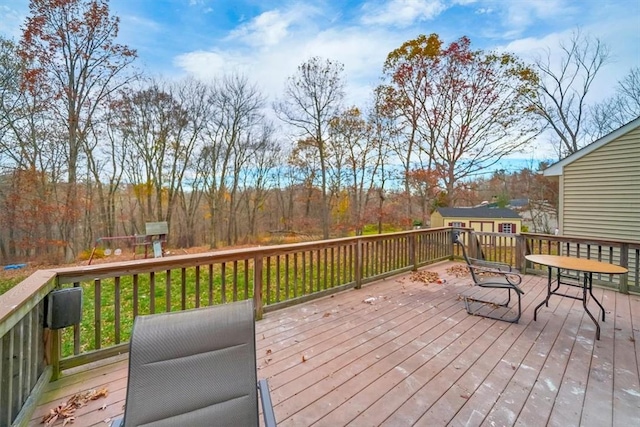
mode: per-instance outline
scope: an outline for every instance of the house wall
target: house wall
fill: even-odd
[[[431,214],[430,221],[430,225],[432,228],[443,227],[444,225],[444,221],[442,216],[439,212],[435,211]]]
[[[609,239],[638,240],[640,236],[640,126],[630,132],[617,138],[579,159],[565,166],[564,171],[560,179],[560,214],[561,222],[560,227],[563,235]]]
[[[449,226],[450,223],[454,222],[463,223],[466,228],[471,228],[475,231],[480,232],[497,232],[500,228],[500,224],[515,224],[517,233],[521,232],[521,219],[513,218],[500,219],[484,218],[456,217],[442,217],[439,213],[434,213],[431,218],[432,227],[438,227]],[[439,222],[440,225],[434,225],[434,222]]]

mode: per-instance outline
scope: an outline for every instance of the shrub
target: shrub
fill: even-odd
[[[83,261],[89,260],[91,256],[93,249],[87,249],[83,251],[79,254],[78,258]],[[103,248],[95,248],[95,251],[93,255],[93,259],[101,259],[105,257],[105,252]]]

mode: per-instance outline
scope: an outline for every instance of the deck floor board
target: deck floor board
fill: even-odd
[[[593,290],[606,309],[606,322],[601,322],[601,341],[595,341],[595,326],[577,300],[552,296],[548,306],[539,309],[537,321],[533,321],[533,308],[545,297],[547,276],[524,276],[523,314],[518,325],[467,314],[459,294],[473,292],[468,277],[456,277],[447,269],[455,263],[445,262],[426,268],[437,273],[447,282],[441,284],[412,281],[410,273],[269,313],[256,326],[258,377],[268,378],[279,426],[429,426],[556,425],[613,426],[632,425],[640,408],[640,297],[601,289]],[[114,416],[123,414],[128,370],[126,354],[112,359],[67,371],[61,380],[48,385],[29,425],[41,426],[40,420],[49,410],[79,392],[105,387],[110,391],[108,397],[96,400],[77,410],[74,425],[105,427]],[[482,296],[494,296],[494,292],[482,289]],[[592,313],[597,313],[595,303],[589,302]]]

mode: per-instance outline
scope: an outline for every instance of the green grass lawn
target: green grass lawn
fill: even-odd
[[[215,265],[211,275],[207,265],[201,268],[191,267],[164,272],[139,274],[135,285],[133,276],[124,276],[119,279],[104,279],[98,282],[91,281],[79,284],[83,289],[83,312],[78,347],[74,347],[73,327],[63,330],[63,357],[96,349],[106,347],[128,341],[136,314],[140,315],[181,310],[253,298],[253,261],[241,262],[228,262],[225,266]],[[263,300],[265,304],[274,303],[342,284],[345,274],[338,278],[336,270],[333,281],[324,281],[324,263],[315,263],[312,268],[285,269],[284,257],[271,259],[271,266],[263,266]],[[353,277],[349,266],[347,280]],[[342,261],[336,259],[334,266]],[[298,266],[303,265],[300,259]]]
[[[66,357],[100,348],[106,348],[129,340],[135,315],[141,315],[188,309],[226,302],[253,298],[254,283],[253,259],[214,264],[211,270],[207,264],[199,268],[193,267],[133,275],[125,273],[119,278],[108,278],[97,281],[91,280],[74,284],[83,288],[83,311],[81,323],[75,336],[73,327],[66,328],[62,334],[62,356]],[[277,303],[354,281],[353,259],[344,248],[340,251],[329,248],[302,253],[265,258],[263,269],[263,301],[265,305]],[[365,275],[370,273],[374,275],[397,267],[384,258],[386,253],[376,248],[365,267]],[[0,278],[0,294],[17,284],[26,276],[16,275],[10,278]],[[400,253],[393,257],[402,257]]]
[[[19,275],[21,276],[9,277],[0,277],[0,295],[4,294],[6,292],[10,289],[14,287],[16,284],[25,279],[28,275],[23,276]]]

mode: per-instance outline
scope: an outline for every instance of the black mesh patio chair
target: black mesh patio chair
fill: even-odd
[[[490,289],[500,289],[508,291],[506,301],[497,302],[493,300],[485,299],[481,292],[467,293],[462,294],[466,309],[469,314],[500,320],[517,324],[521,316],[521,297],[524,293],[519,287],[523,278],[507,264],[482,260],[468,257],[464,243],[460,239],[460,233],[453,233],[453,241],[459,245],[475,286]],[[517,306],[513,310],[509,308],[513,291],[517,298]]]
[[[135,320],[130,343],[129,368],[126,403],[124,417],[114,420],[111,427],[215,426],[259,426],[258,389],[262,405],[264,422],[267,427],[276,425],[267,380],[257,381],[255,333],[255,318],[253,302],[249,300],[179,312],[139,316]]]

